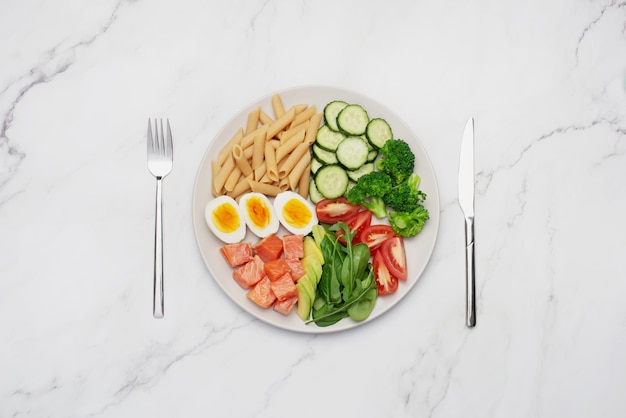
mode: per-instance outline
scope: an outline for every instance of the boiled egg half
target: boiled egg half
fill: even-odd
[[[247,226],[257,237],[263,238],[277,232],[279,227],[279,220],[273,206],[268,197],[260,193],[252,192],[241,196],[239,200],[239,205]]]
[[[241,242],[244,238],[246,233],[246,224],[238,204],[233,198],[223,195],[209,201],[205,208],[205,222],[214,235],[222,241],[229,244]]]
[[[310,233],[313,226],[318,223],[314,205],[309,201],[297,193],[292,191],[285,191],[278,194],[274,200],[274,206],[280,222],[287,230],[293,234],[301,234],[305,235]]]

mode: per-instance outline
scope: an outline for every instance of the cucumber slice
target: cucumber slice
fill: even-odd
[[[314,143],[312,147],[314,156],[321,162],[324,164],[337,164],[338,162],[335,152],[328,151],[320,147]]]
[[[349,179],[345,170],[340,166],[336,164],[327,165],[319,169],[315,177],[315,184],[317,189],[321,195],[328,199],[334,199],[344,195],[348,187]]]
[[[360,137],[347,137],[337,146],[336,155],[338,161],[349,170],[356,170],[366,163],[369,152],[365,143]]]
[[[368,123],[366,131],[366,135],[369,141],[376,149],[380,149],[387,141],[393,138],[393,134],[390,126],[384,119],[380,118],[375,118]]]
[[[347,172],[348,176],[351,180],[357,182],[360,177],[364,175],[372,172],[376,169],[374,163],[367,163],[355,170],[351,170]]]
[[[322,148],[328,151],[335,151],[339,143],[347,137],[343,133],[334,131],[326,124],[319,128],[316,137],[316,144]]]
[[[343,109],[337,116],[337,124],[340,130],[354,136],[358,136],[366,133],[366,129],[369,122],[369,117],[366,111],[362,106],[355,104],[350,104]]]
[[[367,145],[369,151],[370,151],[377,149],[373,147],[367,138],[367,137],[368,136],[364,135],[359,136],[362,138]]]
[[[367,162],[371,162],[375,160],[378,155],[379,151],[371,145],[371,144],[367,138],[366,135],[361,135],[360,137],[365,143],[367,147],[368,151]]]
[[[336,120],[338,114],[349,104],[343,101],[337,100],[329,103],[325,106],[324,111],[324,118],[326,123],[332,131],[339,131]]]
[[[315,174],[324,164],[317,159],[318,158],[312,157],[310,165],[311,173]]]
[[[325,198],[324,197],[321,193],[320,194],[316,186],[314,179],[310,179],[309,190],[309,198],[313,203],[317,203]]]

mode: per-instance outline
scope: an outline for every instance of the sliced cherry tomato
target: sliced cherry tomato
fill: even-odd
[[[393,293],[397,290],[398,286],[398,279],[391,275],[385,264],[383,260],[383,256],[380,251],[375,251],[372,264],[374,273],[376,279],[376,283],[378,291],[378,295],[384,295],[388,294]]]
[[[353,238],[352,243],[354,245],[360,242],[360,234],[366,227],[370,226],[372,218],[372,212],[368,210],[362,210],[351,217],[345,222],[349,227],[351,232],[356,232]],[[346,241],[343,237],[343,230],[338,230],[340,231],[336,231],[336,235],[340,242],[344,245],[346,245]]]
[[[371,251],[375,250],[381,246],[383,242],[390,238],[395,236],[395,234],[392,227],[388,225],[384,224],[378,224],[376,225],[372,225],[363,229],[359,237],[359,241],[367,244]]]
[[[386,266],[390,273],[395,277],[401,280],[407,280],[407,265],[405,249],[402,237],[395,236],[384,241],[379,250]]]
[[[342,196],[336,199],[323,199],[316,204],[316,213],[319,221],[324,223],[333,224],[341,221],[345,222],[360,210],[360,205],[355,205],[348,202],[347,198]]]
[[[365,210],[358,213],[348,220],[347,224],[349,225],[351,231],[356,233],[355,234],[352,241],[353,245],[360,243],[360,235],[363,230],[371,225],[372,217],[372,212],[368,210]]]

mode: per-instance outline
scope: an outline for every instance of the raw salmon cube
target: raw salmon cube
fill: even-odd
[[[291,271],[291,275],[293,280],[296,281],[306,274],[306,272],[303,266],[301,261],[299,259],[295,259],[291,258],[293,259],[285,259],[287,264],[288,264]]]
[[[272,281],[276,280],[285,274],[291,272],[290,266],[284,258],[280,258],[275,260],[269,261],[264,263],[264,271],[268,278]]]
[[[260,257],[262,261],[266,262],[277,259],[280,257],[283,251],[283,244],[281,239],[274,234],[271,234],[260,241],[254,248],[256,254]]]
[[[273,310],[280,313],[284,315],[288,315],[291,311],[295,305],[298,300],[298,299],[297,295],[293,297],[289,298],[282,301],[278,300],[274,303]]]
[[[275,281],[271,281],[271,289],[277,299],[281,301],[298,295],[296,287],[290,273],[286,273]]]
[[[247,293],[247,297],[255,303],[264,308],[270,308],[276,299],[276,297],[271,289],[271,283],[268,277],[264,277]]]
[[[288,259],[294,258],[296,259],[300,259],[304,257],[303,242],[303,235],[297,234],[299,235],[287,235],[283,237],[283,247],[284,257]]]
[[[234,267],[242,265],[253,259],[253,254],[252,247],[250,243],[236,243],[234,244],[228,244],[221,248],[220,247],[220,251],[230,266]]]
[[[262,259],[257,255],[256,254],[253,258],[253,259],[257,264],[260,270],[263,271],[264,271],[264,263]]]
[[[253,260],[251,260],[241,267],[240,267],[233,271],[233,278],[243,289],[247,289],[253,286],[261,280],[265,275],[263,271],[259,267],[257,263]]]

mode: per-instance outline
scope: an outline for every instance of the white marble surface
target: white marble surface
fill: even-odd
[[[626,412],[626,97],[626,2],[613,0],[508,1],[171,1],[2,1],[0,11],[0,417],[291,417],[623,417]],[[244,105],[275,90],[306,84],[341,86],[369,95],[397,112],[423,140],[436,169],[442,202],[440,232],[430,264],[415,288],[399,305],[373,322],[346,332],[315,336],[284,331],[255,320],[226,297],[209,274],[196,247],[191,220],[191,195],[195,173],[204,150],[225,122]],[[145,130],[147,117],[169,116],[175,135],[175,167],[165,181],[166,319],[154,320],[151,314],[154,180],[146,168]],[[473,330],[464,326],[464,223],[456,198],[457,163],[463,125],[470,114],[476,118],[478,189],[476,205],[478,324]]]

